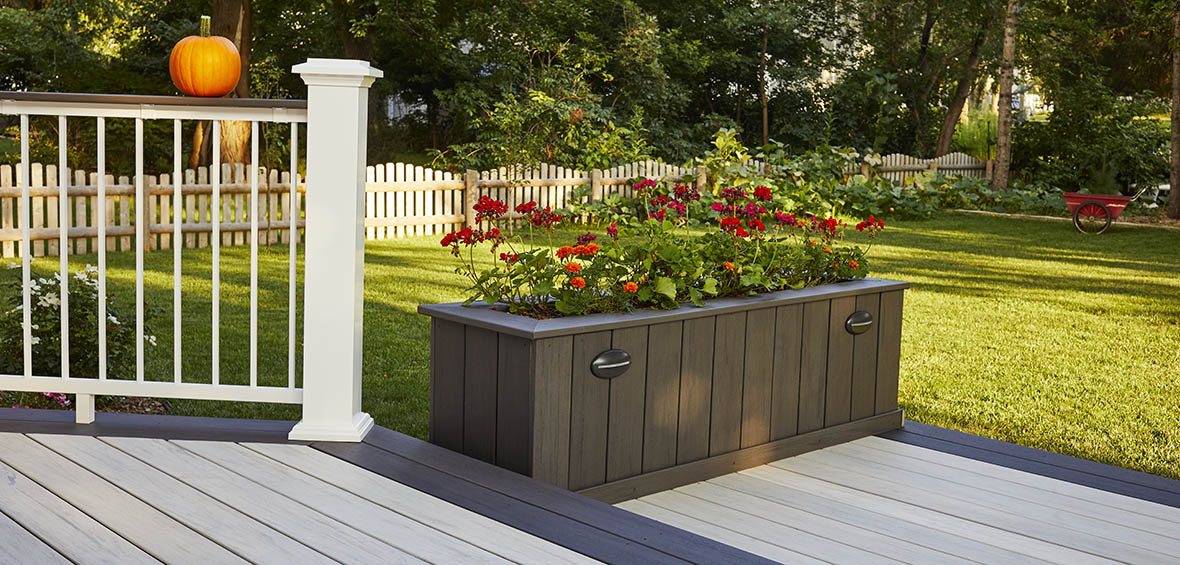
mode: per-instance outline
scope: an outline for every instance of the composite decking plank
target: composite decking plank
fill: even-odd
[[[761,517],[675,491],[666,491],[643,497],[639,500],[679,513],[697,517],[708,516],[708,521],[719,526],[759,538],[809,556],[836,564],[893,563],[898,562],[886,556],[870,552],[801,530],[780,524]]]
[[[19,563],[23,562],[68,565],[70,561],[2,512],[4,508],[0,508],[0,541],[0,563]]]
[[[347,563],[411,563],[420,561],[412,556],[289,498],[266,488],[241,473],[248,470],[231,470],[209,461],[166,440],[143,438],[100,438],[106,443],[142,461],[184,483],[279,531],[287,534],[328,557]]]
[[[1162,482],[1180,482],[1153,475],[1151,481],[1127,480],[1146,473],[1114,468],[1132,475],[1105,470],[1111,466],[1091,462],[1056,453],[1040,452],[1031,457],[1027,455],[1027,447],[974,436],[967,440],[961,439],[968,434],[957,433],[949,437],[912,433],[918,423],[906,420],[904,428],[890,431],[880,434],[883,438],[993,464],[1032,474],[1064,481],[1180,509],[1180,495],[1165,489],[1157,488]],[[1153,483],[1149,487],[1144,482]]]
[[[253,563],[283,565],[294,563],[333,563],[330,559],[289,537],[222,503],[141,461],[92,437],[65,435],[38,435],[30,436],[35,440],[92,472],[103,477],[125,491]]]
[[[665,526],[655,521],[625,513],[604,503],[546,484],[537,482],[509,471],[468,459],[461,455],[384,428],[375,428],[365,439],[365,447],[375,447],[390,454],[439,471],[449,476],[464,479],[472,484],[545,511],[560,520],[550,520],[555,526],[559,521],[572,520],[601,532],[594,547],[614,546],[610,538],[600,539],[603,532],[664,555],[667,560],[684,560],[688,558],[710,562],[726,562],[752,560],[753,555],[687,532]],[[358,451],[359,446],[316,444],[317,448],[336,454]],[[644,558],[650,561],[655,555]]]
[[[805,490],[825,498],[888,516],[895,519],[932,528],[983,543],[1000,545],[1007,549],[1042,561],[1072,565],[1110,563],[1110,560],[1063,546],[967,519],[862,490],[769,465],[741,471],[738,475],[745,475],[770,482]]]
[[[1004,493],[988,490],[973,484],[966,471],[944,468],[944,472],[937,475],[930,473],[930,465],[922,473],[901,468],[882,461],[874,450],[866,456],[853,448],[840,445],[815,454],[823,463],[859,472],[871,471],[874,476],[972,503],[980,507],[985,507],[1039,521],[1043,524],[1051,524],[1107,539],[1114,542],[1180,558],[1180,540],[1148,531],[1127,526],[1115,520],[1085,514],[1080,509],[1062,508],[1060,502],[1051,507],[1043,497],[1034,497],[1029,493]]]
[[[709,483],[841,521],[848,524],[978,562],[984,563],[1013,565],[1046,562],[1032,557],[921,524],[911,522],[883,513],[824,497],[816,493],[795,488],[744,473],[734,473],[710,480]]]
[[[839,460],[839,455],[826,453],[819,457],[819,451],[776,462],[770,465],[889,497],[898,500],[1005,529],[1107,558],[1126,562],[1156,563],[1170,559],[1167,555],[1083,532],[1073,528],[1029,517],[1029,508],[1019,509],[1014,513],[960,498],[951,493],[928,490],[929,484],[915,485],[902,482],[886,468],[864,466],[854,469],[831,463]]]
[[[971,470],[948,466],[923,459],[917,459],[903,454],[875,449],[857,442],[839,446],[838,452],[868,459],[897,468],[946,480],[975,488],[1000,494],[1052,508],[1063,510],[1149,532],[1173,539],[1180,539],[1180,525],[1174,522],[1065,494],[1051,492],[1043,489],[975,472]]]
[[[15,522],[75,563],[151,564],[160,563],[148,554],[8,465],[0,462],[0,510]]]
[[[889,536],[845,523],[823,515],[800,510],[793,507],[707,482],[702,482],[678,488],[674,491],[765,519],[795,529],[807,532],[846,545],[881,555],[892,556],[905,556],[905,560],[930,564],[967,563],[964,558],[912,543],[907,540]]]
[[[1071,497],[1088,501],[1173,522],[1180,528],[1180,509],[1173,507],[1034,473],[1027,472],[991,463],[875,436],[871,436],[858,441],[860,445],[901,454],[933,463],[961,469]]]
[[[396,512],[348,492],[309,474],[236,444],[227,442],[173,441],[178,445],[225,468],[238,472],[247,471],[250,479],[267,488],[312,508],[355,529],[426,561],[445,563],[465,562],[474,563],[506,563],[503,559],[454,537],[422,524]],[[296,446],[304,451],[315,451],[310,447]]]
[[[698,518],[674,512],[641,500],[629,500],[616,504],[617,507],[714,539],[781,563],[821,565],[826,562],[739,532],[733,531]]]
[[[1171,495],[1170,499],[1176,501],[1176,505],[1180,507],[1180,481],[1175,480],[1148,473],[1055,453],[985,437],[920,423],[907,421],[905,432],[1006,455],[1011,455],[1031,462],[1035,462],[1091,475],[1107,481],[1113,480],[1132,485],[1140,486]]]
[[[448,533],[509,560],[519,563],[589,563],[593,560],[551,542],[526,533],[413,488],[381,476],[333,456],[314,449],[309,450],[297,445],[267,444],[244,444],[245,447],[292,467],[308,472],[353,494],[400,513],[442,532]]]
[[[0,459],[26,476],[35,477],[39,484],[69,504],[82,511],[109,529],[154,557],[166,563],[246,563],[241,558],[137,498],[115,486],[100,476],[21,434],[0,433]],[[151,524],[151,528],[144,528],[145,523]]]

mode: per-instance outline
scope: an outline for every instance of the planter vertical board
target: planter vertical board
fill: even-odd
[[[431,368],[431,442],[549,483],[611,502],[636,497],[899,427],[902,420],[897,404],[903,293],[909,284],[872,278],[796,290],[708,301],[704,307],[685,306],[668,312],[651,310],[540,320],[498,311],[483,305],[423,305],[418,311],[432,317]],[[631,362],[622,374],[609,379],[596,376],[590,367],[598,355],[613,349],[628,352]],[[853,314],[871,319],[871,324],[849,327]]]

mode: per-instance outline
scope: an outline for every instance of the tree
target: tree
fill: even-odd
[[[248,98],[250,94],[250,65],[252,54],[252,25],[251,0],[212,0],[212,35],[228,37],[238,49],[241,60],[241,72],[237,86],[226,96],[232,98]],[[249,149],[251,128],[249,121],[221,121],[220,144],[220,158],[222,163],[247,163],[250,157]],[[198,122],[194,130],[193,141],[193,152],[189,163],[191,167],[211,163],[211,121]]]
[[[1016,50],[1016,32],[1019,4],[1019,0],[1008,0],[1004,24],[1004,33],[998,101],[997,146],[996,159],[993,173],[992,186],[993,190],[1006,190],[1008,185],[1011,156],[1012,126],[1012,95],[1013,79]]]
[[[1171,120],[1171,169],[1169,198],[1167,212],[1168,217],[1175,219],[1180,219],[1180,0],[1175,3],[1174,28],[1172,50],[1172,78],[1171,93],[1172,97]]]

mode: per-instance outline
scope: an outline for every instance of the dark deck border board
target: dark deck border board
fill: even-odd
[[[706,480],[875,434],[900,427],[903,420],[901,408],[886,413],[774,441],[651,472],[578,491],[581,494],[608,503],[620,502]]]
[[[765,559],[730,546],[533,479],[384,428],[375,428],[360,446],[354,445],[314,443],[315,447],[379,474],[390,472],[393,456],[430,468],[449,478],[444,490],[432,490],[429,485],[416,486],[413,482],[425,474],[388,477],[536,536],[608,563],[667,562],[715,563],[770,563]],[[470,486],[457,486],[454,479],[458,479]],[[529,515],[521,516],[521,509],[531,509]],[[460,494],[448,489],[463,489]]]
[[[935,450],[1122,495],[1180,508],[1180,481],[1096,462],[911,421],[906,421],[903,429],[882,433],[880,437]]]
[[[781,306],[818,300],[825,300],[873,292],[878,293],[909,288],[910,283],[872,278],[865,278],[810,287],[797,290],[785,290],[755,295],[707,300],[703,306],[684,305],[674,310],[653,310],[649,309],[618,313],[600,313],[574,317],[538,319],[491,309],[483,302],[476,302],[469,306],[456,303],[420,305],[417,311],[428,316],[456,322],[529,339],[535,339],[620,329],[629,327],[715,316],[729,313]]]
[[[35,433],[120,437],[138,437],[174,440],[202,440],[236,442],[279,443],[293,443],[286,439],[295,422],[165,415],[128,414],[96,412],[94,424],[76,424],[74,411],[18,408],[0,408],[0,432]]]

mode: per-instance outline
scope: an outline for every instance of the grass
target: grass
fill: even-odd
[[[1180,248],[1180,231],[1115,227],[1100,237],[1081,236],[1066,223],[948,214],[932,220],[891,224],[870,252],[875,276],[912,282],[905,304],[900,399],[909,419],[1180,479]],[[429,321],[416,313],[417,304],[461,300],[464,287],[446,250],[438,246],[436,237],[369,242],[366,253],[365,363],[364,406],[380,425],[424,438],[428,430]],[[287,301],[286,246],[261,251],[260,372],[262,383],[283,384],[287,377]],[[222,382],[245,383],[248,375],[248,248],[222,249]],[[209,374],[210,251],[184,250],[184,365],[187,379]],[[172,373],[171,251],[147,254],[146,294],[160,346],[147,359],[148,378],[168,379]],[[298,419],[298,407],[173,400],[176,413],[214,416]],[[110,285],[124,300],[133,294],[133,254],[110,254]],[[75,269],[95,261],[94,256],[76,256]],[[47,270],[55,268],[56,260],[37,263]]]

